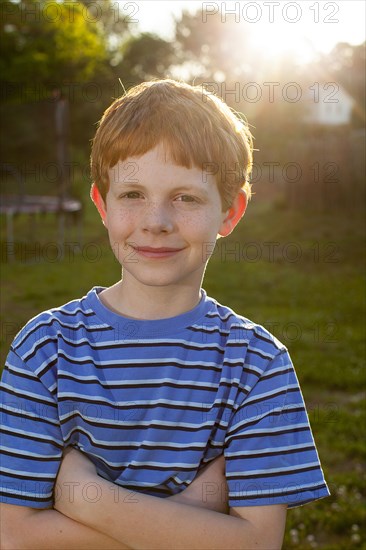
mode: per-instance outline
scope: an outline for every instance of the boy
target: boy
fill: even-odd
[[[258,326],[208,297],[201,286],[206,265],[218,236],[228,236],[242,217],[251,191],[248,182],[252,159],[251,137],[247,128],[221,100],[199,88],[165,79],[141,84],[114,102],[104,114],[94,140],[91,160],[93,181],[91,196],[108,231],[113,252],[123,268],[123,277],[112,288],[93,288],[87,296],[38,315],[15,337],[3,376],[4,402],[3,516],[5,548],[185,548],[281,548],[287,508],[328,495],[297,380],[286,348],[262,327]]]

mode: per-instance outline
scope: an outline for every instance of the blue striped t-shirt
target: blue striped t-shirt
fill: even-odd
[[[284,503],[293,507],[328,495],[298,381],[286,347],[266,330],[218,303],[203,291],[200,303],[192,310],[172,318],[157,320],[135,320],[116,314],[103,305],[98,296],[102,288],[94,288],[84,297],[36,316],[18,334],[11,347],[2,378],[1,498],[3,502],[39,508],[52,506],[54,486],[64,447],[74,445],[94,461],[100,476],[126,488],[159,497],[166,497],[184,490],[207,463],[224,453],[230,506],[266,505]]]

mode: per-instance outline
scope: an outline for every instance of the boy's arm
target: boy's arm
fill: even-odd
[[[207,509],[176,502],[171,498],[159,498],[130,491],[107,481],[97,476],[93,464],[78,451],[72,450],[64,458],[58,477],[59,488],[74,485],[73,502],[63,498],[57,501],[55,507],[64,514],[82,523],[109,535],[134,549],[146,549],[157,548],[161,550],[182,549],[249,549],[253,548],[269,550],[281,548],[286,518],[286,506],[282,505],[248,507],[231,509],[230,515],[221,514]],[[98,495],[97,499],[84,500],[85,488],[93,486]]]
[[[7,504],[0,504],[1,528],[1,550],[37,549],[70,550],[94,549],[123,550],[129,547],[105,535],[71,519],[55,510],[37,510],[32,508]],[[186,490],[169,498],[174,501],[207,508],[228,514],[227,502],[226,483],[224,471],[224,457],[221,456],[205,467]],[[65,493],[70,499],[72,487],[67,486]]]
[[[212,461],[202,469],[187,488],[181,492],[166,498],[170,501],[178,502],[192,506],[204,508],[225,514],[229,514],[228,499],[228,491],[225,474],[225,457],[222,455]]]
[[[47,509],[39,510],[27,507],[0,503],[1,526],[0,531],[0,546],[1,550],[98,550],[124,550],[129,548],[125,545],[98,531],[73,520],[53,509]]]

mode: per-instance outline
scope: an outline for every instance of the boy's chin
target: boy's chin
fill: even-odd
[[[200,288],[204,272],[203,268],[196,271],[185,276],[180,272],[174,274],[164,273],[163,270],[159,273],[156,272],[148,273],[148,268],[142,273],[137,276],[129,271],[122,264],[122,284],[135,289],[145,287],[151,290],[154,288],[161,289],[165,287],[172,290],[178,287],[195,287]]]

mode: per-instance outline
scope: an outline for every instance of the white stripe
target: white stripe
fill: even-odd
[[[32,453],[30,450],[24,451],[17,448],[13,448],[0,445],[0,450],[1,450],[13,453],[17,455],[21,455],[25,453],[27,458],[30,457],[35,457],[33,458],[39,457],[48,459],[55,458],[59,459],[60,458],[60,454],[54,455],[50,454],[44,455],[46,454]]]
[[[127,386],[131,385],[156,384],[162,384],[168,382],[179,386],[194,385],[198,387],[207,388],[205,387],[219,388],[218,384],[207,382],[199,382],[193,379],[189,380],[179,380],[172,378],[166,378],[134,379],[130,379],[102,380],[94,375],[75,375],[71,372],[59,369],[58,374],[61,375],[66,375],[74,380],[78,382],[87,381],[87,380],[99,382],[103,386],[111,387],[115,385],[120,385]],[[224,381],[228,379],[220,379]]]
[[[26,496],[32,497],[32,501],[36,501],[37,497],[49,498],[53,495],[53,491],[47,492],[49,493],[39,492],[29,492],[22,490],[17,490],[7,486],[3,488],[4,492],[10,495],[18,495],[21,497],[19,498]],[[24,483],[24,480],[22,480],[21,483]]]
[[[172,479],[173,480],[178,484],[183,485],[183,488],[181,489],[184,489],[184,486],[187,486],[187,479],[182,479],[177,475],[175,476],[173,476]],[[197,472],[198,467],[196,467],[196,471],[195,474],[196,476]],[[187,475],[190,472],[186,472]]]
[[[1,469],[3,473],[4,472],[19,475],[33,477],[35,477],[41,480],[44,479],[48,479],[53,476],[50,472],[50,474],[39,473],[35,472],[31,472],[24,470],[16,470],[2,467]],[[20,479],[17,481],[26,481],[21,479]]]
[[[213,318],[211,319],[218,318],[222,321],[227,321],[231,316],[235,316],[237,318],[239,317],[236,315],[234,315],[233,311],[229,311],[229,312],[222,315],[218,311],[213,313],[209,312],[205,315],[209,318]]]
[[[218,367],[217,362],[201,361],[189,361],[181,360],[178,358],[172,358],[168,360],[164,357],[153,359],[148,360],[149,364],[148,367],[161,366],[176,366],[171,363],[176,363],[183,366],[194,366],[198,368],[205,367]],[[121,359],[109,359],[105,361],[96,361],[94,357],[90,355],[79,356],[76,358],[67,354],[64,350],[61,350],[60,355],[77,363],[80,361],[89,361],[98,366],[104,367],[108,367],[113,360],[113,365],[124,366],[130,366],[132,361],[131,358],[123,360]],[[141,365],[146,366],[147,358],[143,358],[141,359],[133,359],[133,365]],[[230,360],[225,360],[225,363],[230,363]]]
[[[302,489],[307,489],[317,491],[319,490],[319,486],[313,483],[308,484],[298,485],[292,487],[291,483],[290,486],[280,489],[278,488],[267,491],[262,490],[246,491],[239,491],[229,492],[229,497],[233,498],[236,496],[241,497],[244,493],[246,496],[253,495],[255,496],[259,494],[262,495],[269,495],[269,496],[275,492],[285,494],[294,489],[298,491]],[[298,493],[294,493],[294,498],[299,497]]]
[[[131,480],[124,480],[118,479],[113,483],[120,485],[124,487],[133,486],[148,488],[154,490],[162,488],[169,492],[169,487],[166,485],[165,487],[162,483],[160,484],[136,480],[135,481]],[[176,476],[172,476],[171,479],[176,481],[179,484],[184,484],[186,487],[187,481],[186,479],[182,480],[180,478]]]
[[[230,429],[227,434],[228,435],[230,436],[231,431],[237,430],[237,428],[241,428],[245,427],[246,424],[250,423],[253,419],[258,420],[262,419],[269,415],[270,414],[283,411],[283,406],[278,406],[280,407],[272,407],[267,411],[261,415],[259,414],[253,417],[248,418],[231,426],[230,425]],[[286,412],[288,412],[290,407],[286,407]],[[234,436],[235,438],[235,433]]]
[[[301,428],[305,427],[308,428],[308,424],[306,423],[300,423],[298,424],[294,424],[286,425],[282,427],[275,428],[269,429],[271,428],[256,429],[246,430],[245,433],[247,435],[251,435],[254,437],[259,434],[265,433],[266,435],[270,436],[284,430],[289,430],[297,428]],[[240,434],[236,434],[232,436],[232,439],[234,439],[239,436],[240,436]],[[287,412],[288,408],[286,408]],[[286,435],[288,434],[283,434]]]
[[[220,379],[220,383],[226,382],[227,383],[233,386],[235,384],[237,384],[239,389],[241,389],[249,392],[252,388],[252,386],[242,384],[240,379],[236,378],[232,378],[221,377]]]
[[[7,388],[11,390],[11,392],[20,397],[28,396],[29,397],[36,397],[39,404],[40,405],[44,404],[39,402],[41,401],[45,401],[54,405],[56,404],[55,400],[49,398],[42,395],[40,396],[39,394],[26,391],[23,389],[19,389],[19,391],[14,391],[14,387],[3,382],[1,387]]]
[[[15,435],[15,434],[32,437],[39,439],[41,439],[48,443],[52,441],[58,443],[59,445],[63,445],[63,441],[50,436],[49,434],[45,435],[43,435],[40,433],[28,431],[24,430],[16,429],[14,427],[10,427],[11,435]]]
[[[111,328],[108,324],[104,323],[100,324],[85,324],[81,322],[78,323],[80,324],[69,324],[63,321],[58,317],[53,317],[52,320],[53,321],[57,323],[64,328],[70,328],[74,330],[76,330],[80,328],[91,329],[98,329]],[[45,324],[49,324],[51,323],[47,323]]]
[[[53,360],[58,358],[58,353],[55,353],[47,358],[34,372],[38,376],[41,371],[53,361]]]
[[[247,330],[253,331],[253,329],[257,326],[253,324],[245,321],[242,322],[244,323],[235,323],[235,322],[230,325],[230,329],[235,328],[237,328],[241,330],[244,330],[249,331]]]
[[[198,465],[196,461],[192,463],[184,462],[170,462],[144,461],[139,461],[133,460],[123,463],[127,466],[143,466],[141,467],[150,466],[162,467],[166,468],[168,467],[172,469],[180,467],[187,468],[197,469]]]
[[[56,336],[47,335],[42,338],[36,339],[33,345],[27,352],[24,356],[24,361],[26,361],[32,354],[37,346],[38,346],[44,342],[54,343],[54,341],[56,338]],[[15,348],[17,349],[21,346],[20,345]]]
[[[249,395],[245,402],[245,406],[249,404],[253,401],[257,401],[261,400],[258,406],[267,404],[267,400],[272,396],[274,396],[279,399],[281,399],[281,403],[284,398],[283,394],[277,395],[276,394],[281,391],[284,390],[288,391],[292,389],[298,389],[298,384],[287,384],[283,386],[278,386],[275,390],[269,391],[261,394],[253,395],[251,398]],[[287,406],[286,409],[287,412]]]
[[[270,452],[274,452],[279,453],[283,451],[290,450],[298,449],[300,450],[305,447],[308,447],[310,442],[308,443],[304,442],[304,443],[293,445],[279,447],[275,447],[260,449],[255,449],[248,451],[225,452],[225,457],[245,456],[249,456],[259,454],[264,454]],[[313,450],[313,445],[312,448]]]
[[[269,352],[267,353],[264,352],[263,347],[257,347],[252,344],[250,339],[249,344],[247,349],[247,353],[254,353],[255,355],[259,354],[261,359],[265,359],[269,361],[271,361],[275,358],[274,354]],[[266,344],[269,345],[271,344]]]
[[[43,418],[38,414],[34,414],[23,409],[19,409],[19,407],[13,407],[7,404],[3,406],[0,403],[0,410],[4,410],[4,414],[12,412],[17,413],[21,412],[22,418],[36,419]],[[56,420],[52,419],[48,417],[46,422],[49,422],[53,424],[58,427],[60,426],[60,422]],[[39,402],[38,405],[42,405]]]
[[[194,324],[190,326],[190,328],[194,328],[199,330],[203,330],[207,333],[214,333],[218,331],[219,331],[221,335],[226,335],[227,337],[230,333],[230,330],[226,330],[221,328],[219,324],[215,324],[215,325],[210,324],[202,325]]]
[[[61,313],[69,314],[69,316],[73,315],[77,312],[84,313],[92,313],[95,317],[95,313],[91,310],[84,311],[78,308],[77,310],[71,311],[66,310],[68,309],[56,308],[52,308],[54,309],[47,310],[40,314],[40,318],[33,326],[32,322],[36,320],[38,316],[33,317],[25,327],[23,327],[19,333],[19,342],[14,349],[17,349],[24,344],[25,340],[31,335],[46,326],[50,326],[55,321],[66,328],[72,328],[76,325],[67,325],[67,323],[63,323],[58,316],[54,315],[56,313]],[[109,325],[103,324],[101,325],[96,325],[95,328],[102,328]],[[85,328],[90,325],[83,325],[80,321],[80,326],[84,326]],[[90,326],[94,328],[94,324]]]
[[[233,368],[237,366],[238,361],[241,361],[244,370],[250,370],[255,372],[260,376],[264,373],[264,369],[248,362],[247,357],[246,358],[238,356],[236,359],[229,359],[225,357],[223,362],[224,366],[229,366],[233,365]]]
[[[133,408],[133,406],[165,405],[164,404],[171,406],[196,407],[203,411],[210,410],[213,406],[218,404],[233,405],[234,403],[233,399],[218,398],[212,403],[194,402],[190,400],[183,401],[166,399],[146,400],[140,400],[116,401],[108,399],[103,399],[97,396],[93,396],[71,392],[59,392],[59,399],[66,400],[73,398],[81,401],[86,399],[88,403],[95,402],[99,405],[111,405],[122,408],[125,407]]]
[[[179,467],[190,469],[197,470],[198,466],[197,462],[190,463],[178,462],[170,462],[144,461],[136,461],[136,460],[120,462],[113,462],[106,460],[103,456],[103,462],[107,465],[113,468],[127,468],[132,466],[145,467],[161,467],[165,469],[169,469],[173,470]],[[135,479],[130,483],[137,484]],[[126,482],[122,479],[123,486]],[[94,453],[94,456],[97,457],[98,455]]]
[[[8,364],[8,366],[9,372],[13,372],[27,375],[27,377],[30,377],[38,381],[38,379],[33,372],[33,371],[16,367],[15,365],[6,363]]]
[[[260,476],[263,474],[272,473],[277,474],[281,474],[289,472],[294,473],[305,468],[314,466],[318,466],[318,462],[312,462],[310,463],[302,463],[299,465],[294,465],[286,467],[280,468],[271,468],[254,470],[236,471],[228,473],[227,471],[226,475],[227,479],[230,479],[234,476],[243,476],[243,480],[245,480],[247,475],[256,475]]]
[[[223,351],[225,350],[225,347],[216,344],[193,342],[191,340],[179,339],[172,339],[165,338],[160,344],[161,348],[169,344],[179,345],[179,344],[200,349],[208,350],[211,349],[219,349]],[[70,344],[76,345],[81,344],[85,344],[89,346],[97,349],[100,347],[109,347],[114,348],[123,347],[123,343],[119,341],[112,340],[97,342],[92,346],[90,340],[85,338],[81,338],[77,340],[73,339],[69,339],[63,336],[63,341]],[[143,342],[144,346],[149,344],[153,344],[155,348],[158,341],[155,339],[145,339],[144,337]],[[142,342],[142,338],[138,339],[130,340],[126,341],[126,343],[129,347],[132,345],[139,344]]]
[[[112,483],[114,483],[123,487],[134,486],[140,487],[149,488],[153,489],[157,487],[156,483],[152,483],[136,480],[125,480],[117,479],[117,480]],[[169,491],[169,487],[165,487],[168,491]]]
[[[91,309],[83,309],[79,306],[75,309],[74,310],[70,310],[66,307],[74,302],[74,300],[70,302],[69,302],[63,306],[50,309],[46,312],[51,314],[61,312],[59,313],[64,313],[69,315],[73,315],[77,313],[88,314],[92,314],[96,316],[95,312]],[[83,299],[79,300],[76,300],[79,302]]]
[[[109,420],[109,422],[105,419],[100,420],[93,417],[93,423],[98,424],[108,424],[112,428],[119,426],[123,427],[126,426],[132,426],[137,428],[141,426],[145,426],[149,427],[153,423],[160,426],[164,427],[183,428],[207,428],[211,427],[215,424],[215,420],[200,423],[174,422],[163,421],[155,420],[139,421]],[[90,422],[90,418],[88,416],[84,416],[81,412],[77,411],[71,411],[63,415],[60,415],[60,420],[65,421],[76,413],[80,417],[87,423]],[[228,423],[222,420],[217,423],[225,429],[226,429]]]
[[[122,440],[116,441],[104,440],[96,439],[89,431],[84,428],[74,427],[65,435],[65,440],[69,440],[74,433],[81,433],[87,436],[89,436],[94,445],[104,445],[110,448],[126,445],[126,446],[139,448],[143,445],[150,446],[153,450],[158,446],[166,446],[172,449],[190,449],[193,445],[203,448],[207,447],[205,442],[200,442],[178,443],[174,443],[166,441],[154,441],[144,440],[140,441]]]
[[[266,377],[267,375],[271,375],[273,374],[282,372],[287,370],[287,369],[292,366],[290,364],[286,364],[286,365],[277,368],[271,369],[263,373],[263,376]]]

